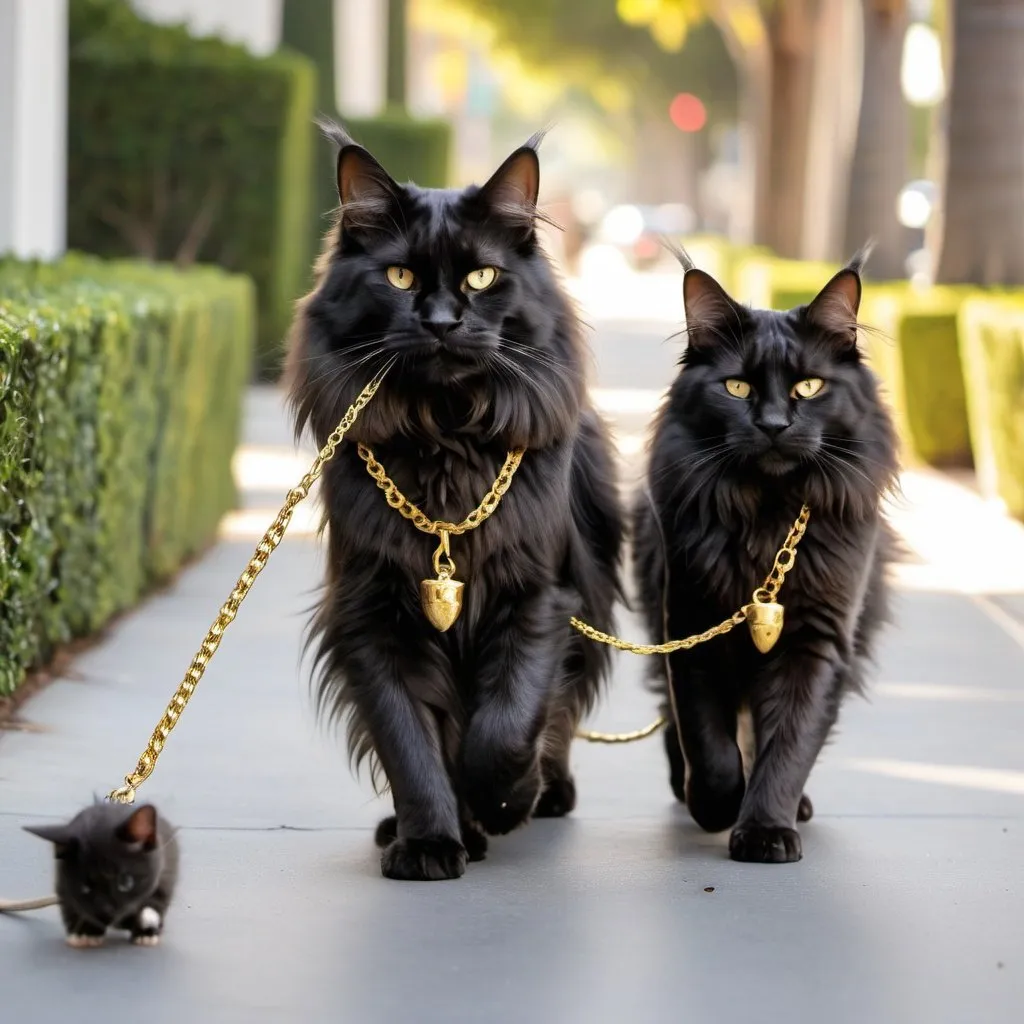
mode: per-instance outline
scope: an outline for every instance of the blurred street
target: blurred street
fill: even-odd
[[[707,1021],[855,1024],[956,1024],[1015,1020],[1024,1004],[1024,743],[1024,524],[1010,520],[959,479],[925,469],[905,474],[903,498],[891,511],[910,553],[899,571],[898,621],[887,633],[869,701],[851,701],[810,782],[816,817],[803,829],[805,860],[786,867],[736,864],[726,858],[726,835],[705,836],[672,800],[660,738],[620,748],[577,745],[574,762],[581,803],[569,820],[539,822],[491,845],[489,857],[456,883],[412,885],[381,879],[371,833],[389,805],[349,773],[342,743],[315,723],[299,644],[322,572],[314,506],[304,507],[238,616],[143,794],[182,829],[183,877],[161,950],[131,948],[115,937],[101,951],[68,950],[54,910],[0,921],[3,1020],[100,1024],[130,1013],[151,1024],[280,1021],[400,1021],[412,1024]],[[112,626],[106,639],[76,659],[67,675],[32,697],[0,744],[2,898],[33,896],[50,891],[50,850],[18,825],[64,814],[117,784],[130,768],[212,619],[287,490],[308,466],[310,451],[295,452],[277,389],[267,385],[249,390],[244,444],[234,459],[246,506],[224,520],[221,543],[168,587]],[[598,268],[569,283],[592,330],[598,403],[615,424],[625,481],[642,471],[645,431],[679,356],[680,272],[607,275]],[[641,685],[642,660],[619,654],[610,696],[593,724],[604,729],[635,729],[653,718],[656,703]],[[619,631],[639,639],[639,622],[623,611]]]

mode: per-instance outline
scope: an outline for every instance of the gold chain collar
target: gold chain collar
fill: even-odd
[[[508,489],[525,453],[523,448],[511,449],[496,479],[478,506],[458,523],[431,519],[403,494],[367,445],[359,443],[357,450],[370,475],[383,492],[388,505],[422,532],[439,537],[439,544],[433,555],[433,565],[437,578],[420,581],[421,604],[428,620],[443,633],[457,620],[462,608],[463,582],[455,579],[456,565],[450,553],[450,536],[463,534],[477,528],[495,512]]]

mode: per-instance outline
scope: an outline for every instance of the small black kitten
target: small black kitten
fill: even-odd
[[[157,945],[177,879],[179,855],[174,829],[148,804],[135,809],[116,803],[97,803],[80,812],[68,824],[28,826],[24,829],[54,844],[56,864],[56,894],[66,931],[66,943],[79,948],[101,945],[108,928],[126,929],[138,945]]]
[[[321,446],[361,389],[386,365],[394,364],[380,390],[354,426],[348,440],[368,444],[402,491],[430,517],[459,521],[482,500],[511,448],[526,448],[521,466],[494,517],[451,543],[466,596],[461,617],[443,634],[428,622],[420,605],[419,581],[429,575],[437,540],[420,532],[388,505],[351,443],[344,444],[324,471],[322,492],[329,535],[326,593],[314,623],[320,668],[319,697],[322,709],[348,720],[350,749],[357,760],[369,756],[387,778],[397,814],[378,829],[383,875],[397,879],[442,879],[462,876],[467,860],[484,858],[488,834],[505,834],[533,817],[566,815],[576,802],[568,755],[577,724],[598,695],[607,652],[574,633],[568,619],[577,613],[607,630],[615,598],[622,526],[612,447],[585,387],[586,354],[576,316],[536,238],[539,173],[535,139],[514,152],[484,185],[436,191],[396,183],[368,152],[335,125],[327,129],[338,146],[339,221],[327,239],[314,290],[300,305],[288,365],[297,430],[309,428]]]
[[[731,828],[730,856],[739,861],[790,862],[802,857],[796,821],[810,819],[812,809],[803,786],[837,718],[843,695],[860,689],[874,637],[887,615],[886,565],[893,555],[893,538],[879,508],[884,494],[894,486],[897,463],[893,426],[856,344],[862,254],[832,278],[811,304],[784,312],[744,308],[682,254],[688,344],[679,373],[656,422],[645,491],[636,504],[634,570],[649,631],[657,641],[698,633],[744,606],[762,581],[803,502],[811,508],[809,526],[779,598],[785,609],[784,633],[770,654],[760,655],[743,625],[725,636],[668,657],[658,669],[665,695],[674,697],[679,728],[664,731],[673,790],[701,827],[713,832]],[[748,782],[737,738],[738,715],[750,710],[756,744]]]

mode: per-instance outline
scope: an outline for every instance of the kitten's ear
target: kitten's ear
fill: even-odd
[[[531,226],[536,215],[539,192],[539,163],[537,152],[540,136],[535,136],[509,156],[481,189],[481,195],[494,211],[505,218],[526,226]]]
[[[857,319],[862,291],[859,273],[852,267],[846,267],[836,273],[806,308],[804,315],[808,323],[830,336],[851,345],[856,345],[857,335]]]
[[[132,813],[131,815],[117,830],[117,838],[129,844],[139,844],[145,849],[153,849],[157,844],[157,813],[154,805],[143,805]]]
[[[56,824],[52,825],[23,826],[24,830],[53,844],[55,855],[58,859],[64,859],[73,853],[77,845],[77,840],[72,833],[69,824]]]
[[[695,349],[713,345],[722,339],[723,334],[735,333],[741,322],[741,309],[712,276],[691,266],[684,274],[683,292],[687,331],[688,345]]]

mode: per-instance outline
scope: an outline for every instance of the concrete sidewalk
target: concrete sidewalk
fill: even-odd
[[[489,857],[456,883],[411,885],[381,879],[371,831],[388,806],[349,773],[341,741],[315,725],[299,641],[321,574],[319,547],[300,521],[259,579],[143,793],[184,829],[182,883],[160,950],[134,948],[114,939],[95,952],[66,949],[55,911],[0,919],[0,1021],[95,1024],[131,1018],[147,1022],[439,1022],[792,1022],[843,1024],[1011,1024],[1024,1009],[1024,598],[1005,571],[994,597],[927,589],[952,573],[922,557],[909,571],[870,700],[852,702],[810,783],[817,817],[803,829],[805,860],[788,866],[739,865],[725,858],[725,836],[704,836],[672,800],[659,739],[623,748],[576,746],[580,808],[569,820],[543,821],[492,845]],[[29,896],[50,891],[50,851],[20,824],[69,814],[129,771],[190,658],[306,455],[295,458],[277,394],[255,390],[240,464],[249,509],[225,523],[225,541],[75,662],[74,672],[37,695],[22,712],[28,729],[0,735],[0,897]],[[595,722],[603,729],[634,728],[651,719],[655,705],[640,683],[641,660],[620,654],[610,699]],[[665,382],[664,330],[652,326],[648,335],[629,328],[630,363],[651,368],[640,389]],[[935,523],[934,508],[905,508],[905,521]],[[620,350],[614,327],[599,330],[598,351]],[[917,477],[928,501],[952,483]],[[621,448],[635,469],[635,447],[626,424]],[[622,615],[621,630],[639,637],[637,621]]]

